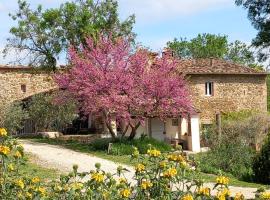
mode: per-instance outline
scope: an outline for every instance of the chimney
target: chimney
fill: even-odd
[[[173,56],[173,51],[169,48],[164,48],[162,53],[162,57],[173,57],[174,55]]]
[[[148,54],[150,59],[152,60],[156,60],[155,59],[158,55],[158,53],[154,52],[149,52],[149,54]]]

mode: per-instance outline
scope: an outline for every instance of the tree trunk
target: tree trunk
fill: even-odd
[[[127,125],[124,130],[123,130],[121,134],[122,136],[120,137],[124,138],[128,130],[129,125]]]
[[[108,128],[109,132],[111,135],[114,140],[116,138],[116,134],[113,130],[113,129],[112,127],[110,122],[109,124],[106,120],[105,124],[106,122],[106,127]]]
[[[135,126],[133,126],[130,124],[129,124],[131,128],[131,132],[129,138],[127,139],[131,140],[134,139],[137,133],[137,131],[136,131],[140,125],[142,123],[138,122]]]

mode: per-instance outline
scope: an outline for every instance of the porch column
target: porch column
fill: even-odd
[[[201,148],[200,150],[200,132],[199,119],[199,115],[197,114],[193,115],[192,114],[190,118],[191,128],[191,150],[194,152],[200,152]]]

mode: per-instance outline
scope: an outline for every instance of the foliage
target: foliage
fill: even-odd
[[[146,155],[141,155],[135,147],[132,158],[136,160],[135,173],[133,179],[133,183],[129,183],[125,176],[126,169],[120,166],[115,173],[110,173],[103,171],[99,163],[95,164],[96,169],[89,172],[78,173],[78,166],[74,165],[72,172],[67,175],[63,175],[58,179],[47,182],[43,182],[39,177],[30,178],[20,174],[21,165],[23,161],[23,149],[15,140],[8,136],[5,130],[1,128],[0,135],[1,139],[0,144],[0,172],[1,176],[0,183],[0,198],[3,199],[60,199],[92,199],[101,200],[108,199],[112,200],[129,199],[139,200],[150,199],[161,199],[168,200],[181,199],[185,200],[200,199],[225,199],[230,196],[230,192],[228,188],[229,178],[222,176],[217,177],[215,188],[217,192],[216,196],[211,196],[211,189],[203,185],[203,181],[198,179],[198,171],[191,169],[191,164],[180,152],[176,152],[167,154],[161,154],[161,152],[151,147],[148,150]],[[263,196],[268,195],[268,193],[262,193]],[[240,199],[244,198],[242,195]]]
[[[221,136],[219,136],[215,126],[210,131],[210,151],[197,157],[198,162],[199,160],[199,165],[203,172],[210,173],[218,174],[220,170],[224,172],[230,173],[236,177],[244,179],[249,179],[253,178],[252,163],[255,155],[254,148],[255,144],[260,144],[265,137],[270,127],[270,117],[266,114],[259,114],[255,111],[243,110],[245,111],[235,112],[229,113],[222,118],[222,127]]]
[[[255,176],[254,176],[256,181],[263,183],[270,184],[270,170],[269,172],[270,166],[270,135],[268,135],[268,136],[260,151],[256,156],[254,160],[253,167],[253,169]]]
[[[111,37],[101,36],[96,47],[92,38],[87,39],[87,48],[84,48],[79,52],[72,48],[70,54],[73,67],[66,73],[58,74],[55,79],[60,88],[64,88],[67,93],[80,102],[80,108],[86,114],[102,115],[112,137],[115,138],[116,134],[112,127],[112,121],[115,120],[122,123],[120,124],[126,127],[122,129],[122,135],[126,135],[127,127],[131,128],[130,140],[135,137],[137,129],[146,118],[155,116],[164,119],[168,116],[175,117],[182,113],[188,113],[192,111],[191,101],[190,101],[187,87],[183,77],[175,72],[178,64],[176,58],[157,57],[153,63],[150,58],[148,50],[140,49],[132,52],[130,41],[124,38],[119,38],[115,40]]]
[[[184,38],[180,38],[180,42],[175,38],[173,42],[168,42],[168,47],[172,49],[177,56],[181,58],[207,58],[211,57],[216,58],[222,58],[225,53],[227,50],[227,37],[225,36],[210,34],[198,34],[198,36],[188,41]]]
[[[248,17],[252,23],[253,27],[258,30],[258,32],[257,36],[253,39],[252,44],[256,47],[258,47],[260,52],[259,57],[260,61],[265,61],[269,56],[270,36],[270,28],[269,30],[270,24],[269,17],[270,11],[269,9],[270,5],[270,1],[266,0],[256,1],[258,0],[235,0],[235,1],[238,6],[242,6],[246,9],[248,10]]]
[[[5,54],[14,49],[19,52],[27,53],[27,59],[30,55],[30,65],[46,67],[48,69],[55,69],[57,60],[62,55],[66,53],[70,45],[78,46],[81,44],[85,44],[85,36],[96,38],[102,32],[106,33],[113,32],[115,36],[120,36],[133,37],[132,28],[135,21],[133,16],[128,17],[125,21],[121,22],[118,15],[118,6],[117,1],[113,0],[98,1],[92,0],[87,0],[73,1],[64,3],[58,8],[48,9],[44,10],[40,4],[35,10],[31,9],[29,4],[24,0],[18,0],[18,5],[19,9],[15,14],[11,14],[12,19],[17,22],[17,26],[11,27],[10,33],[14,36],[8,39],[8,43],[4,51]]]
[[[5,127],[8,131],[9,132],[13,134],[17,131],[23,128],[24,122],[28,117],[28,113],[24,110],[23,109],[21,104],[20,102],[18,103],[13,103],[6,106],[1,107],[0,122],[0,126]]]
[[[33,96],[28,106],[29,119],[33,121],[35,125],[35,131],[61,131],[62,128],[66,125],[72,122],[76,117],[76,104],[72,101],[66,102],[63,104],[58,103],[53,100],[56,98],[54,94],[44,93],[46,94],[38,94]]]
[[[106,138],[94,140],[91,144],[91,149],[95,150],[99,150],[106,151],[108,150],[109,143],[112,143],[112,146],[110,154],[117,155],[129,155],[133,152],[133,148],[136,147],[141,153],[146,154],[150,144],[153,148],[159,149],[162,152],[168,152],[172,149],[170,145],[164,142],[159,141],[152,138],[144,137],[140,137],[142,138],[131,140],[126,139],[128,138],[117,139],[113,140]]]
[[[198,34],[198,36],[194,38],[189,41],[183,37],[179,40],[175,38],[172,42],[168,41],[167,46],[172,49],[176,56],[182,58],[195,58],[193,59],[202,58],[215,58],[224,59],[236,63],[249,66],[253,68],[261,69],[261,66],[256,63],[254,58],[255,53],[252,51],[251,47],[242,42],[237,40],[231,43],[228,42],[227,36],[211,34]]]

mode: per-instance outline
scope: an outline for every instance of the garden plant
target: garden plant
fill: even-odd
[[[59,179],[47,181],[45,181],[38,177],[32,177],[20,174],[20,168],[24,161],[24,156],[23,147],[17,141],[7,134],[6,130],[1,127],[0,132],[1,143],[0,141],[0,199],[88,199],[103,200],[110,199],[114,200],[123,199],[136,199],[140,200],[149,199],[160,199],[169,200],[180,199],[184,200],[203,199],[218,199],[223,200],[231,198],[238,199],[244,199],[243,195],[239,193],[234,197],[230,197],[230,191],[228,187],[229,179],[223,176],[217,177],[214,188],[217,192],[213,196],[213,191],[209,188],[204,186],[203,181],[197,179],[199,173],[191,167],[191,163],[183,156],[181,152],[173,152],[162,155],[160,151],[149,146],[147,154],[140,154],[135,147],[130,159],[136,159],[135,174],[130,183],[125,176],[126,168],[119,166],[115,173],[109,173],[102,170],[101,164],[95,164],[96,169],[89,172],[82,173],[78,172],[78,166],[73,165],[73,171],[66,175],[62,175]],[[270,194],[265,192],[258,197],[261,199],[269,199]]]

